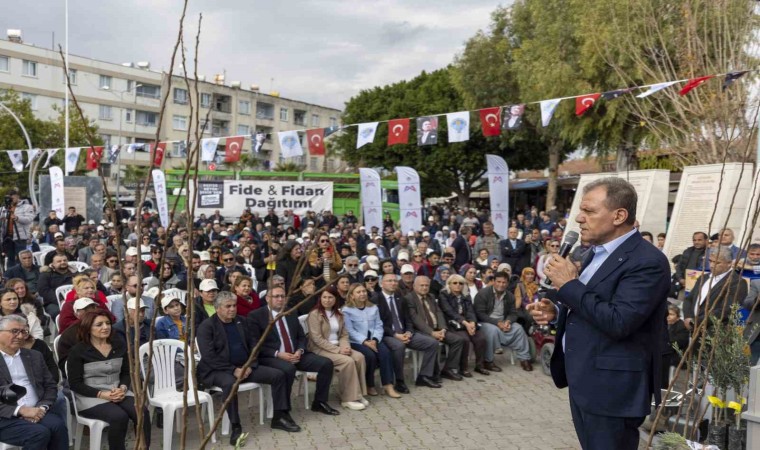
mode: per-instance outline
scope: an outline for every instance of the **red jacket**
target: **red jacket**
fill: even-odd
[[[236,295],[237,299],[237,314],[242,316],[247,317],[248,313],[257,309],[264,305],[265,303],[261,301],[259,297],[256,292],[252,291],[249,293],[251,299],[250,303],[246,298]]]
[[[73,290],[68,293],[62,306],[61,305],[60,317],[58,320],[59,328],[58,333],[61,334],[78,319],[74,313],[73,305],[77,299],[77,293]],[[96,291],[96,294],[93,300],[104,310],[109,311],[106,296],[100,291]],[[115,321],[115,317],[111,314],[111,320],[113,324]]]

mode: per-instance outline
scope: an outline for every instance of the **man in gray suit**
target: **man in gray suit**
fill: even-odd
[[[0,385],[15,384],[24,388],[27,392],[19,398],[16,405],[0,403],[0,441],[27,449],[68,449],[68,432],[64,418],[50,408],[55,404],[57,397],[57,386],[44,361],[42,355],[38,352],[20,347],[29,334],[27,320],[21,315],[9,315],[0,318],[0,352],[3,356],[0,360]]]

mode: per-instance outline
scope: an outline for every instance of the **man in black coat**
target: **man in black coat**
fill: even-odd
[[[457,271],[463,266],[461,265],[472,263],[472,254],[469,243],[469,239],[473,231],[468,227],[464,226],[460,229],[460,233],[452,243],[452,247],[455,249],[455,258],[454,267]]]
[[[34,293],[38,292],[38,282],[40,275],[39,265],[38,267],[34,262],[33,253],[29,250],[22,250],[18,255],[20,263],[10,268],[6,271],[4,276],[7,281],[13,278],[20,278],[26,282],[28,291]]]
[[[264,331],[272,320],[283,311],[287,301],[287,296],[284,287],[272,287],[267,294],[267,305],[249,313],[247,319],[248,328],[254,341],[264,340],[259,352],[259,361],[261,365],[277,369],[285,374],[285,388],[287,392],[288,408],[290,410],[290,394],[297,371],[317,373],[316,394],[310,409],[314,411],[329,415],[340,415],[339,411],[332,408],[327,402],[334,369],[333,361],[306,350],[307,341],[304,331],[295,315],[284,316],[277,321],[269,334],[263,338]]]
[[[60,311],[56,291],[58,287],[72,284],[72,279],[75,273],[68,267],[68,258],[64,255],[56,255],[52,263],[49,267],[50,270],[41,274],[38,283],[38,293],[43,299],[45,309],[54,321]]]
[[[693,245],[683,251],[675,268],[675,273],[676,279],[680,284],[681,286],[685,286],[685,271],[691,269],[701,269],[704,264],[704,260],[708,238],[707,234],[703,232],[695,232],[692,237],[692,241]]]
[[[256,343],[251,334],[247,332],[244,318],[237,315],[237,300],[234,294],[227,292],[220,292],[215,301],[216,314],[202,322],[198,329],[197,340],[201,358],[197,368],[198,377],[205,385],[221,387],[224,399],[228,396],[236,379],[241,378],[243,382],[253,382],[271,385],[274,414],[271,423],[272,428],[292,432],[300,432],[300,427],[295,423],[290,415],[290,390],[286,385],[286,378],[284,373],[274,368],[261,366],[255,361],[245,372],[242,368]],[[235,444],[242,431],[238,407],[237,394],[228,405],[227,410],[232,426],[231,437],[231,446]]]
[[[502,262],[509,264],[514,274],[520,275],[523,268],[529,264],[529,257],[530,251],[523,240],[518,239],[518,229],[514,227],[510,227],[508,230],[508,238],[501,241]]]

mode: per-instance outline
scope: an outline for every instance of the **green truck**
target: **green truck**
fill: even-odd
[[[201,170],[197,172],[198,181],[247,180],[298,181],[312,181],[333,182],[333,213],[338,216],[342,216],[346,211],[352,210],[356,216],[361,216],[360,192],[361,188],[359,175],[351,173],[340,174],[300,172],[219,171]],[[178,211],[184,210],[187,197],[182,181],[184,170],[165,170],[170,210],[179,196]],[[399,220],[398,190],[398,184],[396,180],[382,180],[383,209],[391,214],[395,223]],[[195,173],[191,172],[189,176],[190,182],[194,179]]]

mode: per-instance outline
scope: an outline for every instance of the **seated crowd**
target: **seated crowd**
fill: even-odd
[[[292,432],[302,430],[290,414],[292,387],[299,372],[317,374],[311,410],[328,415],[341,414],[327,402],[333,379],[341,407],[358,412],[370,406],[369,398],[382,394],[395,399],[410,393],[404,375],[408,349],[420,360],[414,385],[441,389],[444,379],[458,381],[502,371],[494,357],[508,348],[523,370],[533,371],[529,329],[533,323],[525,307],[538,299],[545,276],[542,269],[547,256],[558,252],[567,221],[555,211],[541,212],[534,208],[516,215],[504,238],[495,234],[493,224],[471,212],[433,207],[421,232],[400,233],[388,214],[383,229],[360,227],[352,213],[340,219],[326,211],[300,217],[287,210],[280,217],[272,209],[263,217],[246,210],[239,218],[228,222],[218,213],[196,219],[190,232],[183,214],[165,230],[155,213],[143,210],[140,243],[134,219],[119,208],[115,213],[121,222],[96,224],[69,210],[77,220],[59,221],[52,212],[45,220],[46,229],[30,233],[35,251],[23,250],[7,264],[0,303],[0,350],[9,369],[19,354],[26,369],[0,371],[0,376],[28,388],[17,408],[0,406],[4,418],[19,418],[0,422],[0,442],[36,448],[66,448],[68,440],[65,424],[65,400],[57,386],[60,373],[71,390],[79,415],[107,421],[109,447],[123,449],[130,421],[137,421],[131,388],[126,340],[169,339],[187,341],[193,328],[199,357],[195,377],[202,388],[218,387],[226,398],[236,380],[271,385],[272,428]],[[696,239],[694,248],[683,253],[675,275],[706,261]],[[231,444],[243,433],[236,395],[226,409],[231,425]],[[569,256],[579,267],[589,248],[582,243]],[[57,337],[57,364],[44,337]],[[261,344],[258,356],[245,370],[252,348]],[[151,423],[146,409],[144,425],[149,440]]]

